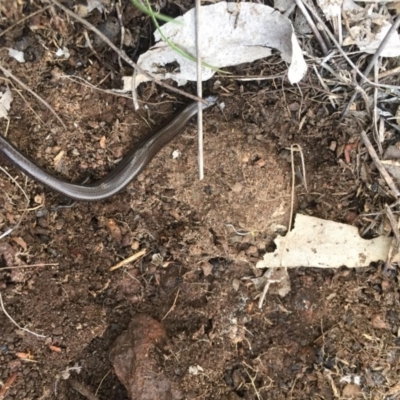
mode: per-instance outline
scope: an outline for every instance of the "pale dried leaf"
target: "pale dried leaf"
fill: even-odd
[[[336,17],[340,16],[343,0],[317,0],[318,5],[319,5],[323,12],[326,18],[329,20]]]
[[[359,235],[356,227],[304,215],[297,214],[294,229],[288,233],[286,237],[278,236],[275,241],[277,248],[274,253],[266,253],[263,260],[257,263],[257,268],[284,267],[311,267],[336,268],[344,265],[350,268],[368,266],[372,262],[380,260],[386,261],[392,240],[390,237],[379,237],[369,240],[362,239]],[[400,256],[397,255],[396,262]]]
[[[13,97],[10,89],[6,87],[6,89],[2,94],[0,91],[0,118],[8,118],[8,111],[10,110],[10,106],[13,99]]]
[[[279,50],[284,61],[290,64],[288,74],[290,82],[295,83],[301,80],[307,69],[301,50],[293,30],[290,20],[272,8],[261,4],[248,3],[218,2],[218,3],[201,7],[201,50],[203,62],[218,68],[236,65],[271,56],[271,49]],[[141,68],[155,75],[160,79],[173,79],[180,85],[197,80],[196,69],[196,63],[180,55],[161,39],[160,35],[157,30],[154,35],[157,42],[155,46],[139,57],[138,64]],[[193,9],[175,20],[181,24],[170,22],[161,27],[163,34],[177,46],[192,55],[196,54],[195,43],[195,10]],[[202,73],[202,80],[208,80],[214,75],[216,71],[203,66]],[[165,64],[178,63],[180,67],[171,72],[165,72]],[[147,80],[145,76],[138,74],[135,81],[137,85]],[[131,87],[131,80],[125,79],[125,89],[129,91]]]
[[[371,54],[374,54],[387,33],[390,29],[392,25],[389,21],[389,16],[386,14],[379,14],[372,12],[369,6],[364,9],[356,4],[351,0],[344,0],[343,9],[344,18],[347,22],[349,29],[342,44],[346,46],[354,44],[358,46],[361,51]],[[384,57],[396,57],[400,55],[400,37],[398,33],[394,33],[390,38],[381,55]]]
[[[9,48],[9,56],[13,58],[19,62],[20,63],[25,63],[24,52]]]

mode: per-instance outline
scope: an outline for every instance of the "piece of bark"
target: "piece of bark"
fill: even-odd
[[[131,399],[140,400],[148,400],[152,399],[165,400],[178,400],[183,398],[183,395],[175,383],[170,380],[163,372],[162,367],[160,367],[155,359],[151,358],[150,351],[158,344],[168,339],[162,324],[145,314],[141,314],[134,317],[130,323],[128,329],[117,338],[112,347],[110,353],[110,359],[113,365],[116,374],[126,388]]]

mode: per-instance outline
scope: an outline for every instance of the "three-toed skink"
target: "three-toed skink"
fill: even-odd
[[[83,201],[98,201],[112,196],[127,186],[145,167],[158,152],[169,142],[180,133],[192,117],[197,114],[198,108],[198,103],[194,102],[190,104],[169,123],[161,129],[132,148],[113,170],[107,175],[101,179],[89,185],[71,183],[55,176],[47,172],[21,153],[16,147],[7,140],[4,136],[0,135],[0,152],[4,154],[11,162],[22,170],[28,175],[50,188],[72,199]],[[208,103],[207,105],[203,104],[203,110],[215,104],[217,96],[210,96],[205,99]]]

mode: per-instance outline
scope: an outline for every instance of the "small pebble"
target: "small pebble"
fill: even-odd
[[[238,290],[240,286],[240,280],[238,279],[233,279],[232,284],[234,290],[237,291],[238,291]]]

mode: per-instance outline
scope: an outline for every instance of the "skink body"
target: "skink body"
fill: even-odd
[[[192,117],[197,114],[198,108],[198,103],[194,102],[185,107],[179,115],[165,126],[135,147],[130,150],[120,162],[108,175],[92,184],[87,185],[75,184],[54,176],[38,166],[34,162],[24,155],[2,135],[0,135],[0,152],[4,154],[10,161],[34,179],[40,182],[46,186],[72,199],[83,201],[99,201],[110,197],[119,192],[129,184],[146,166],[151,160],[163,147],[180,133]],[[216,103],[216,96],[207,97],[208,105],[203,105],[203,109],[207,108]]]

